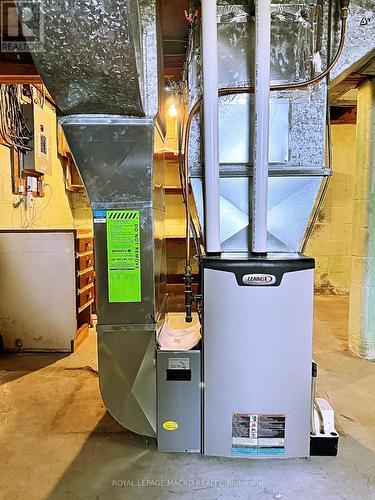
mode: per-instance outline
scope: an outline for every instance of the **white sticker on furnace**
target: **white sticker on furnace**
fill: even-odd
[[[190,367],[190,362],[189,358],[169,358],[168,361],[168,369],[175,369],[188,370]]]

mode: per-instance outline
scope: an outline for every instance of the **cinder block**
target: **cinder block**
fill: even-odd
[[[345,294],[349,293],[350,287],[350,274],[345,272],[335,272],[329,271],[328,275],[328,279],[334,288],[337,294]]]
[[[353,205],[353,237],[355,237],[356,231],[362,229],[366,229],[368,225],[368,215],[369,211],[368,200],[359,199],[358,200],[354,200]]]
[[[317,255],[315,258],[316,267],[315,268],[315,274],[318,274],[322,272],[328,272],[329,261],[329,257],[327,256]]]
[[[319,247],[319,254],[327,256],[337,255],[338,256],[343,256],[347,255],[347,240],[326,240],[320,242]]]
[[[361,338],[367,328],[367,309],[368,287],[351,283],[350,286],[349,318],[349,336]]]
[[[330,185],[331,193],[332,195],[333,190],[335,192],[340,190],[344,190],[347,188],[346,181],[346,177],[343,173],[339,173],[335,171],[334,175],[332,177]]]
[[[350,223],[352,222],[352,210],[348,210],[343,207],[340,206],[330,207],[331,219],[333,223],[339,222]]]
[[[337,207],[342,207],[346,209],[351,209],[353,197],[354,188],[349,188],[351,189],[346,189],[335,191],[332,196],[331,201],[331,205]]]
[[[342,274],[346,276],[347,285],[349,285],[351,268],[351,264],[352,258],[346,255],[344,256],[335,255],[329,257],[329,265],[328,267],[329,273],[338,273]]]
[[[348,244],[348,249],[350,253],[352,234],[352,224],[346,223],[336,222],[329,225],[329,235],[330,239],[335,240],[341,240],[345,239],[346,240]]]
[[[355,177],[355,183],[354,196],[353,194],[355,200],[366,200],[369,198],[371,187],[371,181],[372,175],[369,170],[361,170],[363,171],[358,171]]]
[[[352,255],[356,257],[366,257],[368,253],[369,233],[369,229],[358,229],[356,228],[353,234],[352,247]]]
[[[370,162],[371,154],[371,150],[370,150],[368,142],[362,141],[363,142],[358,141],[357,143],[356,154],[356,171],[359,172],[361,171],[368,170]]]

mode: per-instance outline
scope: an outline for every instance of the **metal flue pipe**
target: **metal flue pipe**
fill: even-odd
[[[256,68],[255,81],[255,123],[253,193],[252,214],[252,253],[263,254],[267,253],[267,218],[268,196],[268,172],[269,150],[269,105],[270,83],[270,55],[271,33],[271,0],[256,0],[255,4],[256,8],[256,40],[255,63]]]
[[[219,138],[218,115],[218,65],[217,42],[217,4],[216,0],[202,0],[202,23],[203,87],[204,151],[205,195],[205,233],[206,253],[211,254],[216,254],[220,253],[220,194],[219,171],[219,155],[218,144]]]

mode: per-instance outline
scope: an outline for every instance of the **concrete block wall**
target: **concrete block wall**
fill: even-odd
[[[28,209],[23,202],[18,208],[14,208],[12,204],[19,201],[18,195],[12,195],[10,153],[9,148],[0,144],[0,229],[50,229],[84,227],[91,227],[92,223],[90,207],[85,193],[72,193],[65,190],[65,182],[63,166],[57,152],[56,112],[45,104],[42,111],[45,120],[49,121],[51,133],[50,150],[52,165],[51,175],[44,175],[45,189],[45,198],[34,198],[34,206]]]
[[[349,348],[353,353],[368,359],[375,359],[375,175],[375,78],[363,84],[358,91],[357,114],[357,162],[355,174],[354,208],[353,215],[352,274],[351,272],[350,294],[349,333]]]
[[[356,162],[356,124],[338,124],[332,126],[333,174],[328,191],[306,251],[308,255],[314,256],[316,260],[315,287],[317,292],[325,294],[348,294],[350,288],[352,241],[352,231],[354,199],[354,181]]]
[[[71,207],[72,208],[74,227],[77,228],[92,228],[93,226],[92,210],[91,209],[88,197],[87,198],[86,192],[82,191],[83,192],[70,193]]]

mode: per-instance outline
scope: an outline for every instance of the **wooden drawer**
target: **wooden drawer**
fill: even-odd
[[[76,240],[76,250],[78,253],[82,253],[90,251],[93,251],[93,238],[89,237],[85,238],[80,238]]]
[[[88,271],[88,272],[83,274],[78,277],[78,288],[81,289],[94,282],[95,276],[95,275],[94,271]]]
[[[93,253],[92,253],[78,257],[78,270],[80,271],[93,267],[94,263],[94,257]]]
[[[81,308],[87,303],[93,300],[94,298],[94,286],[92,283],[92,286],[87,288],[80,292],[78,298],[78,302],[79,308]]]

